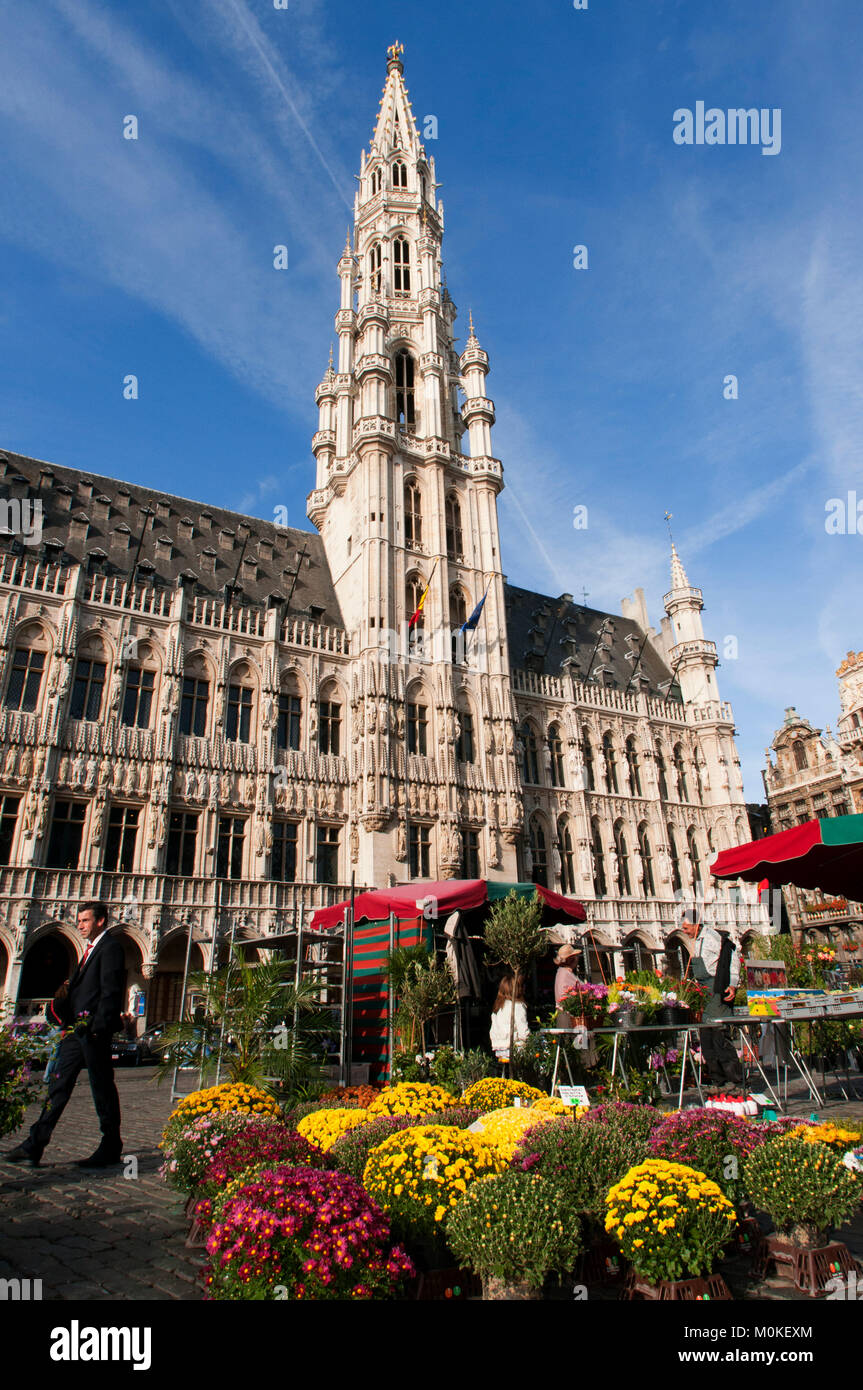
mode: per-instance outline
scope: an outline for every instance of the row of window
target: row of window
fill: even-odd
[[[390,167],[390,188],[397,190],[408,188],[408,169],[406,163],[402,160],[395,160]],[[375,196],[383,190],[383,168],[378,165],[370,171],[369,182],[371,196]],[[425,174],[419,173],[420,192],[423,199],[427,199],[427,182]]]
[[[612,734],[608,731],[602,738],[601,755],[608,791],[620,794],[625,776],[628,794],[643,797],[642,759],[634,735],[626,739],[624,749],[625,774],[620,767]],[[532,723],[526,720],[519,732],[522,749],[522,776],[526,783],[541,784],[538,734]],[[563,745],[559,725],[551,724],[547,736],[548,763],[551,786],[564,788],[566,784]],[[684,802],[692,802],[690,779],[682,746],[679,742],[673,747],[672,772],[677,799]],[[588,732],[582,731],[581,752],[584,785],[587,790],[596,790],[597,784],[593,749]],[[663,800],[669,800],[669,783],[664,756],[657,742],[653,756],[656,766],[659,791]],[[703,800],[703,787],[699,765],[695,762],[694,769],[698,801]]]
[[[630,852],[626,829],[622,821],[617,821],[613,828],[614,860],[614,883],[619,896],[645,895],[656,896],[655,860],[647,825],[643,822],[637,829],[637,852],[642,872],[636,880],[637,867]],[[549,887],[549,853],[545,827],[535,815],[528,826],[532,881]],[[559,821],[556,845],[560,860],[561,889],[565,894],[577,893],[573,846],[569,825],[565,817]],[[591,821],[591,848],[594,894],[597,898],[607,897],[610,878],[606,868],[607,855],[603,844],[600,821],[596,816]],[[703,882],[705,870],[694,827],[687,830],[685,855],[690,865],[693,884]],[[669,823],[666,827],[673,893],[682,889],[681,860],[675,830]]]
[[[421,494],[418,482],[413,477],[405,481],[404,490],[405,542],[408,548],[421,549],[423,541],[423,523]],[[464,549],[461,506],[456,494],[448,493],[445,499],[445,530],[447,559],[456,562],[463,560]]]
[[[46,653],[35,648],[15,648],[6,697],[6,708],[22,712],[34,712],[38,707]],[[69,710],[69,718],[97,722],[103,715],[107,662],[81,658],[76,663]],[[155,678],[154,670],[130,665],[127,671],[120,718],[124,725],[145,729],[151,727]],[[205,738],[210,726],[211,681],[195,676],[183,678],[179,720],[180,733]],[[250,743],[254,736],[253,719],[255,692],[251,686],[236,682],[228,685],[225,715],[225,738],[230,742]],[[279,749],[300,749],[302,732],[302,703],[299,695],[279,692],[276,713],[276,744]],[[318,747],[320,752],[338,755],[341,750],[341,704],[326,698],[319,702]]]

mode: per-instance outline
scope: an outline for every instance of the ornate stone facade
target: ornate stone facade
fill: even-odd
[[[76,900],[103,896],[124,925],[132,981],[172,976],[149,1013],[169,1016],[189,930],[201,963],[216,930],[258,935],[284,928],[300,909],[345,896],[352,874],[359,885],[438,877],[535,878],[589,903],[597,941],[612,949],[635,939],[656,952],[679,920],[679,897],[698,894],[714,852],[749,836],[731,710],[715,684],[716,650],[701,629],[702,592],[690,585],[675,549],[662,629],[650,628],[641,590],[618,617],[506,585],[496,510],[504,472],[491,447],[494,404],[485,392],[489,361],[472,326],[460,355],[455,346],[456,308],[442,281],[443,204],[408,101],[399,50],[392,48],[376,130],[361,163],[353,232],[339,262],[338,354],[317,389],[316,477],[307,510],[319,536],[8,453],[0,457],[8,497],[41,498],[44,515],[41,549],[8,538],[0,563],[0,789],[4,795],[0,843],[0,972],[9,998],[46,993],[51,971],[20,971],[43,937],[78,950],[72,926]],[[724,888],[718,893],[732,928],[744,930],[761,921],[760,909]]]

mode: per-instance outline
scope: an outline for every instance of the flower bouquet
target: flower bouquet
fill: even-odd
[[[588,1028],[601,1026],[607,1015],[608,988],[604,985],[579,981],[560,999],[559,1008],[571,1016],[576,1024],[582,1023]]]

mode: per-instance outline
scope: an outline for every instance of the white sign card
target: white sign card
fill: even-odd
[[[560,1098],[564,1104],[571,1106],[589,1106],[589,1100],[586,1088],[582,1086],[568,1086],[560,1085],[558,1088]]]

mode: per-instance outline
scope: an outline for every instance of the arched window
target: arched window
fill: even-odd
[[[203,737],[207,735],[209,724],[209,704],[211,684],[210,679],[212,673],[208,665],[200,655],[193,654],[184,661],[184,667],[180,713],[180,733],[187,736]]]
[[[402,161],[395,161],[392,167],[392,184],[393,188],[407,188],[407,169],[406,164]]]
[[[595,777],[592,747],[588,733],[585,729],[582,734],[582,739],[581,744],[585,785],[586,790],[595,791]]]
[[[464,663],[465,658],[465,634],[460,630],[467,619],[467,608],[465,596],[459,588],[453,588],[450,592],[450,612],[449,616],[451,635],[451,659],[454,664]]]
[[[456,761],[473,764],[476,760],[476,753],[474,720],[472,711],[465,705],[456,712],[459,723],[459,732],[456,747]]]
[[[121,722],[128,727],[150,728],[153,697],[155,691],[157,672],[156,658],[149,644],[138,644],[137,660],[129,665],[127,669],[123,703],[121,711]]]
[[[409,243],[402,237],[396,237],[393,242],[393,257],[394,295],[408,295],[411,289],[410,270],[410,250]]]
[[[618,793],[619,789],[617,776],[616,757],[611,733],[607,732],[603,737],[602,742],[608,788],[609,792]]]
[[[410,427],[416,424],[415,401],[415,364],[412,355],[403,349],[395,354],[396,420],[398,424]]]
[[[632,896],[629,854],[623,822],[619,821],[614,825],[614,838],[617,855],[617,886],[620,896]]]
[[[564,772],[564,761],[563,746],[559,729],[556,724],[551,724],[548,731],[548,743],[550,759],[551,784],[555,787],[565,787]]]
[[[382,172],[379,166],[371,172],[371,195],[374,196],[381,192],[382,184]]]
[[[561,864],[560,876],[561,880],[561,890],[566,895],[574,895],[576,890],[574,856],[571,832],[567,819],[563,816],[558,823],[558,841]]]
[[[415,480],[410,479],[405,482],[404,496],[405,518],[405,541],[408,548],[422,549],[422,530],[421,497],[419,488]]]
[[[693,884],[700,884],[702,881],[702,865],[700,852],[698,846],[696,833],[693,827],[690,827],[687,833],[688,856],[692,869],[692,876]]]
[[[679,856],[672,826],[667,824],[668,845],[671,871],[672,891],[679,892],[682,887]]]
[[[666,773],[665,762],[660,744],[657,741],[655,749],[655,757],[657,769],[658,784],[660,796],[662,800],[668,800],[668,789]]]
[[[591,821],[591,846],[593,866],[594,893],[597,898],[607,896],[607,885],[605,872],[604,855],[599,819],[595,816]]]
[[[801,770],[805,769],[808,765],[807,751],[805,745],[802,740],[798,739],[792,744],[796,769]]]
[[[445,501],[445,519],[447,555],[450,560],[460,562],[463,558],[463,542],[460,503],[454,494],[449,493]]]
[[[77,658],[69,712],[70,718],[84,721],[97,722],[101,716],[107,668],[107,659],[101,644],[92,639],[88,639],[87,644],[82,650],[82,654]]]
[[[674,746],[673,758],[677,785],[678,799],[686,802],[690,801],[689,789],[686,776],[686,770],[682,746],[679,742]]]
[[[422,595],[425,590],[425,582],[421,576],[413,575],[407,581],[405,607],[408,621],[417,612]],[[411,630],[412,634],[421,633],[425,625],[425,607],[419,614]]]
[[[665,963],[667,975],[678,980],[682,980],[686,973],[690,960],[690,952],[681,936],[674,934],[666,938],[665,945]]]
[[[643,868],[644,886],[645,895],[654,897],[656,892],[653,866],[653,859],[647,826],[644,821],[639,827],[638,834],[639,851]]]
[[[630,736],[626,741],[625,750],[628,767],[631,792],[636,796],[641,796],[642,792],[637,745],[634,736]]]
[[[547,847],[545,831],[539,818],[534,815],[530,822],[530,846],[532,857],[531,881],[547,888]]]
[[[276,725],[276,745],[280,750],[299,750],[302,746],[302,694],[296,676],[289,675],[283,678],[278,695],[278,707]]]
[[[5,704],[7,708],[22,712],[34,712],[38,706],[43,676],[51,658],[47,639],[39,626],[30,625],[22,632],[16,641],[7,687]]]
[[[421,690],[417,689],[407,703],[407,736],[408,752],[422,756],[427,756],[428,748],[428,708]]]
[[[425,174],[420,174],[420,187],[421,197],[423,201],[427,201],[427,180]]]
[[[321,689],[319,697],[318,716],[318,747],[320,753],[338,756],[342,749],[342,702],[340,688],[331,681]]]
[[[537,749],[537,740],[535,730],[529,722],[525,722],[522,726],[519,735],[523,745],[523,760],[522,771],[523,779],[526,783],[539,784],[539,771]]]
[[[253,722],[252,718],[255,692],[250,669],[247,664],[242,663],[232,672],[228,687],[225,726],[225,737],[227,741],[249,743],[253,741]]]
[[[372,294],[380,295],[382,287],[382,249],[380,243],[375,243],[369,253],[369,264],[370,286]]]

